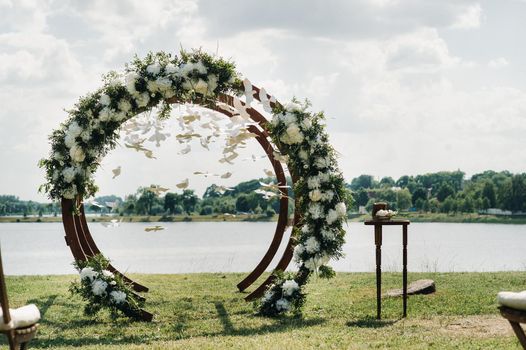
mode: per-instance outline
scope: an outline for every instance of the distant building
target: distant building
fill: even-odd
[[[512,211],[499,209],[500,208],[490,208],[486,210],[482,210],[481,213],[492,215],[511,215],[513,214]]]

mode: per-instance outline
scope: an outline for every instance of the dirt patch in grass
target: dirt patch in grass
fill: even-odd
[[[415,320],[415,323],[430,330],[437,331],[443,334],[453,336],[461,336],[483,338],[488,338],[502,336],[509,336],[514,334],[507,320],[499,316],[493,315],[472,315],[474,316],[454,317],[439,317],[428,319]]]

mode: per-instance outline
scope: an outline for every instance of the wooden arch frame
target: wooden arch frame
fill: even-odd
[[[61,202],[63,223],[65,232],[65,240],[75,259],[83,261],[101,252],[97,246],[89,230],[84,211],[82,197],[75,200],[62,198]],[[239,291],[243,291],[254,283],[263,273],[273,260],[283,240],[285,230],[289,224],[288,215],[288,200],[286,188],[280,187],[281,195],[279,216],[273,238],[265,254],[253,270],[241,281],[237,285]],[[269,135],[267,129],[268,120],[255,109],[248,106],[246,110],[254,122],[260,126],[250,125],[247,130],[257,135],[256,139],[265,152],[271,163],[279,185],[284,187],[287,183],[282,163],[274,157],[274,147],[269,140]],[[253,291],[244,298],[247,302],[262,296],[268,285],[273,282],[276,271],[284,271],[290,263],[293,256],[294,242],[292,234],[283,253],[272,273]],[[128,278],[110,264],[109,270],[123,277],[126,282],[130,283],[136,292],[148,292],[147,287]],[[222,94],[218,96],[217,101],[224,103],[234,108],[234,96]],[[215,105],[212,109],[231,118],[235,114]],[[254,98],[260,102],[260,89],[253,85],[252,92]],[[292,224],[293,228],[298,225],[301,217],[296,209]],[[154,316],[150,313],[143,310],[142,318],[149,322]],[[266,95],[271,107],[275,107],[279,103],[270,101],[271,96]],[[169,99],[165,101],[171,104],[182,102],[175,99]],[[296,174],[291,174],[292,184],[296,182]],[[79,208],[79,215],[74,214],[75,206]]]

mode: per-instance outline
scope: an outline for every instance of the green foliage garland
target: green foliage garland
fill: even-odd
[[[182,51],[178,57],[162,52],[147,55],[144,59],[135,58],[126,68],[124,74],[111,72],[105,76],[103,87],[79,100],[74,109],[68,111],[69,117],[50,137],[52,147],[50,157],[41,161],[40,165],[45,169],[47,182],[41,188],[53,199],[71,199],[86,198],[95,194],[97,190],[93,176],[102,158],[115,147],[122,124],[136,115],[159,106],[159,118],[167,118],[170,113],[170,102],[187,103],[197,103],[205,107],[216,107],[218,94],[225,93],[240,95],[247,92],[233,63],[210,55],[199,50],[190,52]],[[325,128],[323,113],[309,112],[309,104],[293,101],[287,105],[276,104],[272,111],[273,117],[267,128],[272,140],[286,162],[295,182],[296,209],[301,215],[300,223],[293,228],[293,238],[297,244],[293,255],[299,267],[298,272],[291,274],[277,273],[273,283],[267,290],[264,297],[257,303],[261,314],[274,315],[289,311],[300,311],[305,299],[303,288],[312,272],[324,277],[332,277],[335,273],[327,264],[329,260],[341,257],[341,248],[344,242],[343,223],[346,217],[346,194],[343,177],[338,170],[335,151],[330,144]]]

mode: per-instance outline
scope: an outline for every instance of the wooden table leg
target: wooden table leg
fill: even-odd
[[[512,327],[512,328],[516,335],[519,340],[520,343],[525,350],[526,348],[526,336],[523,329],[521,327],[519,323],[508,320]]]
[[[407,317],[407,242],[408,230],[407,225],[403,225],[403,317]]]
[[[378,225],[375,225],[375,234],[376,256],[376,265],[377,299],[377,319],[380,320],[381,318],[381,256],[382,234],[382,226]]]

